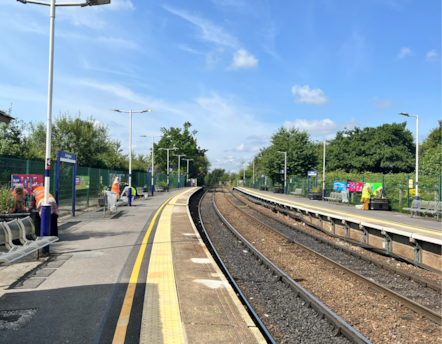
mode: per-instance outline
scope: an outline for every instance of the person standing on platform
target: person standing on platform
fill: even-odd
[[[379,199],[383,198],[383,187],[381,186],[375,190],[374,195],[375,193],[375,198]]]
[[[120,178],[118,177],[116,177],[113,182],[111,191],[117,194],[117,200],[119,199],[120,189]]]
[[[26,196],[26,191],[24,188],[23,184],[17,184],[15,188],[12,192],[13,199],[13,208],[11,212],[14,213],[18,213],[25,212],[26,210],[25,202]]]
[[[42,186],[34,185],[31,190],[29,205],[29,211],[35,210],[39,212],[41,218],[42,207],[44,200],[44,196],[45,188]],[[49,193],[49,202],[51,206],[51,217],[50,236],[58,236],[58,214],[59,216],[58,207],[55,198]]]
[[[136,189],[133,187],[126,186],[124,189],[124,190],[121,195],[122,196],[126,194],[128,199],[128,205],[131,206],[135,198],[136,193]]]
[[[370,199],[372,194],[371,188],[371,184],[367,183],[366,183],[362,191],[362,196],[361,201],[363,204],[362,210],[369,210]]]

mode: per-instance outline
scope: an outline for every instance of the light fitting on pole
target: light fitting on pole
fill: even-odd
[[[409,117],[411,116],[407,113],[401,112],[398,114],[408,117]]]
[[[110,109],[110,111],[121,112],[120,110],[114,109]]]
[[[90,6],[103,5],[112,3],[111,2],[111,0],[87,0],[87,4]]]

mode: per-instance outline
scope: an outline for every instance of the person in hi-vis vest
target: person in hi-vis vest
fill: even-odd
[[[116,177],[113,182],[111,191],[117,194],[117,199],[119,198],[120,190],[120,178],[118,177]]]
[[[363,205],[362,210],[369,210],[370,199],[372,194],[371,188],[371,184],[370,183],[366,183],[363,189],[362,194],[361,202],[363,202]]]

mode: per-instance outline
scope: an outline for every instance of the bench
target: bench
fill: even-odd
[[[6,263],[8,264],[32,253],[60,239],[55,236],[36,237],[35,232],[35,228],[31,217],[27,217],[23,219],[18,219],[8,222],[0,222],[0,245],[4,244],[8,252],[0,253],[0,263]],[[12,242],[15,240],[19,240],[22,245],[16,245]]]
[[[409,212],[411,217],[413,217],[413,214],[420,213],[426,215],[430,215],[435,216],[436,214],[437,219],[440,217],[438,216],[442,214],[442,202],[434,201],[417,200],[413,200],[412,202],[412,206],[408,208],[408,207],[402,209],[407,211]]]
[[[155,192],[165,192],[165,188],[163,186],[159,186],[155,185]]]
[[[298,188],[293,192],[291,192],[292,195],[297,196],[301,196],[303,192],[303,189],[299,188]]]
[[[148,197],[148,192],[144,192],[144,188],[142,187],[137,187],[136,189],[137,195],[141,198],[143,195],[146,200]]]
[[[348,198],[349,191],[344,191],[340,192],[331,192],[329,197],[324,197],[324,199],[329,201],[334,201],[344,203],[349,203],[349,199]]]

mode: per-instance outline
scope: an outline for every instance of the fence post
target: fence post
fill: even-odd
[[[30,161],[28,160],[26,160],[26,174],[30,174]]]
[[[402,206],[402,197],[403,195],[402,184],[399,184],[399,205]]]
[[[89,185],[87,189],[87,207],[89,207],[89,203],[90,189],[91,185],[90,176],[90,167],[88,167],[88,173]]]
[[[441,200],[442,184],[442,175],[439,175],[439,203]]]
[[[407,208],[409,208],[410,207],[409,202],[409,190],[410,192],[409,185],[409,175],[407,175],[407,179],[406,183],[407,187]]]

